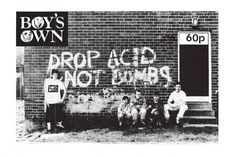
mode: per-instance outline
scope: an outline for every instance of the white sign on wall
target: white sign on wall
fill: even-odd
[[[181,32],[179,35],[179,44],[182,45],[208,45],[209,43],[209,33],[205,32],[188,32],[184,33],[186,32]]]

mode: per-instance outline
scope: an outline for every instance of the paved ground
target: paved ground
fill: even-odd
[[[37,142],[104,142],[108,143],[133,142],[146,142],[153,143],[160,142],[164,142],[191,143],[195,143],[218,142],[218,128],[170,128],[166,129],[162,128],[150,129],[135,129],[119,130],[106,128],[85,130],[66,131],[59,133],[51,134],[47,134],[46,131],[37,131],[32,133],[28,133],[25,129],[25,124],[28,122],[24,120],[24,101],[17,101],[17,114],[16,131],[17,137],[16,141]]]
[[[16,109],[16,130],[17,140],[21,138],[26,135],[25,125],[24,110],[24,101],[21,101],[17,100]]]

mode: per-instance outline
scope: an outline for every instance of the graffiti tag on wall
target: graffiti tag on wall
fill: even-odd
[[[169,66],[164,66],[159,69],[151,65],[156,61],[156,54],[152,48],[146,47],[141,48],[143,49],[134,48],[132,54],[133,52],[132,62],[125,62],[123,56],[131,50],[126,49],[122,51],[118,58],[118,56],[115,50],[112,50],[109,57],[107,65],[112,71],[112,78],[111,85],[120,85],[121,83],[136,84],[136,82],[140,80],[144,82],[149,82],[150,85],[156,84],[159,80],[159,75],[167,80],[166,84],[163,86],[167,87],[171,81],[171,78],[169,72],[170,69]],[[65,70],[65,83],[66,88],[70,83],[74,87],[78,86],[83,88],[87,87],[91,85],[93,78],[96,86],[99,84],[100,75],[106,73],[106,71],[101,69],[92,70],[93,68],[92,61],[98,59],[100,56],[100,52],[96,51],[87,51],[87,55],[78,52],[74,55],[70,52],[62,52],[60,57],[55,54],[51,54],[49,59],[49,63],[48,70],[55,69],[61,67],[62,69],[66,66],[70,67],[68,68],[75,71],[72,74],[69,70]],[[139,65],[147,65],[149,66],[142,69],[138,70]],[[86,81],[81,81],[82,77],[87,77]],[[84,68],[91,69],[91,70],[81,70]],[[140,63],[139,62],[139,56],[141,56]],[[147,58],[146,55],[148,53],[150,54]],[[125,71],[122,67],[126,67]]]
[[[152,48],[146,47],[140,48],[133,48],[133,50],[125,49],[119,54],[113,49],[110,54],[108,59],[107,66],[112,72],[112,76],[110,84],[117,87],[122,84],[126,84],[133,85],[133,87],[136,87],[136,83],[140,81],[144,83],[147,82],[151,85],[154,85],[160,81],[159,77],[163,77],[166,81],[163,86],[167,88],[172,80],[169,73],[170,69],[169,66],[165,66],[158,68],[153,65],[156,60],[156,54]],[[49,60],[48,68],[48,72],[52,69],[59,69],[57,68],[65,69],[64,74],[64,83],[67,89],[70,84],[73,87],[77,87],[84,88],[89,87],[93,81],[95,86],[99,86],[100,77],[107,72],[103,69],[99,69],[95,67],[92,63],[101,56],[100,52],[96,51],[89,51],[85,54],[78,52],[76,54],[66,51],[61,53],[61,57],[55,54],[51,54]],[[66,105],[66,111],[70,113],[76,113],[81,112],[90,113],[99,112],[105,109],[112,111],[116,106],[117,108],[125,92],[121,92],[117,93],[111,90],[115,89],[102,88],[102,93],[92,93],[82,94],[78,92],[75,95],[71,94],[68,95],[68,102]]]

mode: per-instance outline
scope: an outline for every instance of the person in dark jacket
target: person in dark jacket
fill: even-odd
[[[162,125],[164,122],[164,107],[162,101],[160,99],[160,95],[158,91],[155,91],[153,94],[152,99],[149,101],[147,109],[147,119],[150,126],[154,127]]]

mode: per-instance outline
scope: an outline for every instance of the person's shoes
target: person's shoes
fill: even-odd
[[[62,125],[62,121],[59,122],[58,121],[56,126],[60,128],[64,129],[64,126]]]
[[[178,117],[176,117],[176,124],[178,125],[180,122],[180,118]]]
[[[141,123],[142,127],[146,126],[146,123],[142,121]]]
[[[151,117],[150,120],[149,124],[152,124],[153,123],[153,119]]]
[[[169,119],[165,119],[165,122],[163,123],[163,127],[166,128],[170,127],[170,124]]]
[[[165,122],[166,125],[169,124],[169,119],[166,119]]]
[[[131,128],[136,128],[137,126],[137,122],[133,122],[131,126]]]
[[[51,134],[55,133],[55,129],[50,129],[49,131],[48,129],[46,133]]]
[[[183,127],[182,124],[182,118],[178,118],[177,116],[176,121],[176,123],[178,127]]]
[[[47,125],[47,129],[48,131],[51,130],[51,123],[49,122],[45,125]]]

